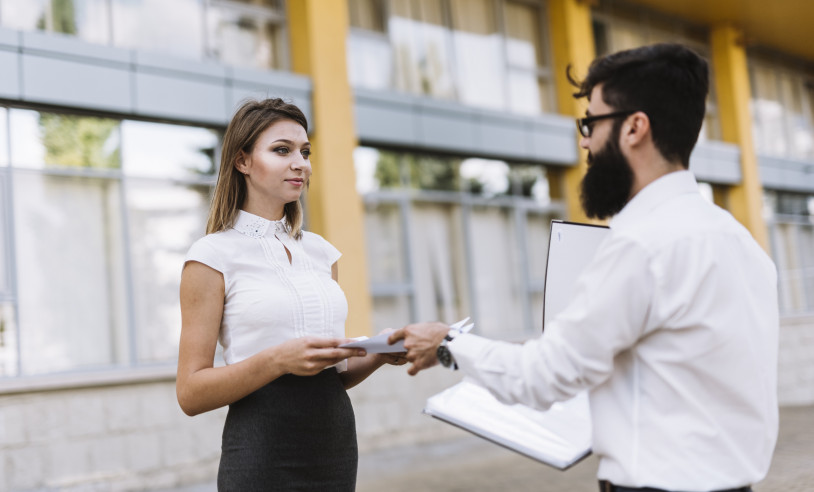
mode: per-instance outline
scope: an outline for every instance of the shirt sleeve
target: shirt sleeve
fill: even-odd
[[[342,253],[329,242],[320,236],[318,236],[320,240],[321,245],[321,249],[322,249],[328,264],[330,266],[337,262],[342,255]]]
[[[223,255],[219,253],[209,236],[205,236],[194,243],[190,248],[187,253],[184,264],[190,261],[196,261],[204,264],[225,275],[225,266],[223,263]]]
[[[508,404],[521,403],[537,408],[546,409],[555,402],[569,399],[582,390],[597,386],[608,378],[613,368],[615,355],[634,345],[646,329],[654,284],[645,250],[630,241],[618,240],[607,242],[577,282],[575,294],[568,306],[548,325],[542,336],[522,344],[494,341],[470,334],[458,336],[448,346],[459,368],[473,381],[489,390],[499,400]]]

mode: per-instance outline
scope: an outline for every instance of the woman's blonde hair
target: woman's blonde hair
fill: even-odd
[[[228,126],[223,139],[220,169],[206,227],[207,234],[226,230],[233,226],[236,217],[247,197],[247,189],[245,177],[235,166],[237,158],[241,151],[250,154],[259,136],[274,122],[287,119],[292,120],[308,131],[307,119],[299,108],[278,98],[271,98],[262,100],[249,100],[243,103],[234,115]],[[284,215],[289,229],[288,234],[298,240],[302,235],[303,211],[301,201],[297,200],[284,205]]]

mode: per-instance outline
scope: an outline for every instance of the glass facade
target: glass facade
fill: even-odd
[[[803,194],[767,191],[764,196],[772,256],[778,268],[778,277],[781,314],[814,314],[814,194]]]
[[[749,62],[752,96],[753,131],[757,153],[773,156],[814,161],[814,74],[791,64],[770,60],[768,56],[751,56]]]
[[[357,188],[364,200],[374,325],[378,328],[401,326],[408,320],[438,319],[451,322],[470,315],[476,322],[479,333],[501,338],[521,338],[542,329],[542,294],[545,272],[545,256],[550,219],[562,217],[562,207],[550,200],[546,170],[543,166],[464,157],[445,157],[360,147],[354,154],[357,176]]]
[[[12,108],[2,110],[8,117],[10,165],[0,173],[0,186],[7,190],[13,182],[12,199],[5,192],[0,203],[1,258],[16,266],[15,276],[1,261],[0,304],[0,370],[2,375],[28,375],[175,360],[180,326],[178,288],[184,255],[190,244],[203,234],[211,187],[215,178],[215,153],[219,140],[217,132],[204,128],[95,117]]]
[[[28,0],[0,0],[0,26],[18,30],[54,32],[74,36],[89,42],[201,60],[208,59],[235,66],[263,69],[287,69],[284,5],[280,0]]]
[[[676,42],[689,46],[706,59],[710,60],[710,51],[707,30],[640,8],[633,8],[612,2],[601,2],[600,8],[593,12],[593,26],[596,55],[600,56],[622,50],[663,42]],[[716,100],[714,74],[710,64],[710,88],[707,100],[707,110],[699,141],[722,139],[721,129]]]
[[[382,90],[387,89],[459,102],[467,105],[524,114],[536,114],[555,111],[543,3],[517,0],[349,0],[349,11],[351,29],[348,41],[348,67],[351,83],[357,87]]]

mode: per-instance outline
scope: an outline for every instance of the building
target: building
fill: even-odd
[[[572,118],[584,114],[564,76],[568,64],[581,74],[596,54],[664,40],[685,42],[710,59],[714,80],[705,129],[690,163],[711,200],[731,211],[771,253],[780,270],[781,316],[780,399],[786,405],[814,403],[814,36],[806,21],[814,17],[814,3],[776,0],[769,12],[762,1],[567,0],[0,0],[0,490],[145,490],[211,481],[217,466],[223,410],[188,419],[179,411],[173,391],[179,330],[178,285],[185,250],[203,231],[209,195],[217,170],[219,139],[237,103],[245,97],[282,96],[303,107],[313,126],[314,178],[307,200],[308,225],[343,251],[341,283],[350,301],[349,334],[358,335],[415,320],[455,320],[471,315],[482,335],[520,340],[539,332],[548,224],[552,218],[583,219],[575,192],[584,167]],[[434,377],[409,378],[400,370],[385,368],[352,392],[362,450],[444,438],[450,430],[420,415],[424,398],[456,381],[456,374],[438,371]]]

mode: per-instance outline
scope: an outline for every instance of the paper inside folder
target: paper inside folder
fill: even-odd
[[[498,401],[485,389],[464,379],[464,381],[429,398],[424,409],[425,413],[521,454],[561,470],[567,469],[591,454],[592,430],[587,393],[581,393],[568,401],[556,403],[543,412],[521,404],[506,405]]]

